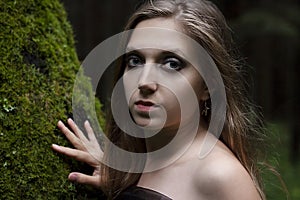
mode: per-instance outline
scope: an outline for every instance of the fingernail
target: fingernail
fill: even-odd
[[[52,144],[52,147],[58,149],[60,149],[60,146],[55,144]]]
[[[71,181],[76,181],[77,179],[77,174],[70,174],[69,179]]]

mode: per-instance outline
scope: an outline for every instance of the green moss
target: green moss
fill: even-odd
[[[57,121],[66,119],[71,112],[71,101],[74,78],[79,66],[78,60],[75,51],[72,30],[66,19],[66,14],[63,7],[58,0],[0,0],[0,75],[0,122],[0,199],[84,199],[90,196],[90,192],[87,188],[75,185],[67,180],[68,172],[80,168],[79,164],[53,152],[50,147],[52,143],[68,145],[67,141],[56,127]]]

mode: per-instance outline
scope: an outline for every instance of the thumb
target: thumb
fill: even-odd
[[[100,178],[99,174],[98,176],[91,176],[84,174],[76,172],[73,172],[69,174],[68,179],[71,181],[76,182],[82,184],[86,184],[96,187],[100,187]]]

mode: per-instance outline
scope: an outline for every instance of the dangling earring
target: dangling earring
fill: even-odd
[[[207,105],[207,101],[204,102],[204,107],[201,113],[203,116],[207,116],[208,114],[208,110],[210,109]]]

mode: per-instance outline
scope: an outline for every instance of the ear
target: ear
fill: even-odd
[[[205,86],[202,92],[201,93],[200,99],[201,101],[205,101],[209,99],[210,97],[208,89],[206,85]]]

